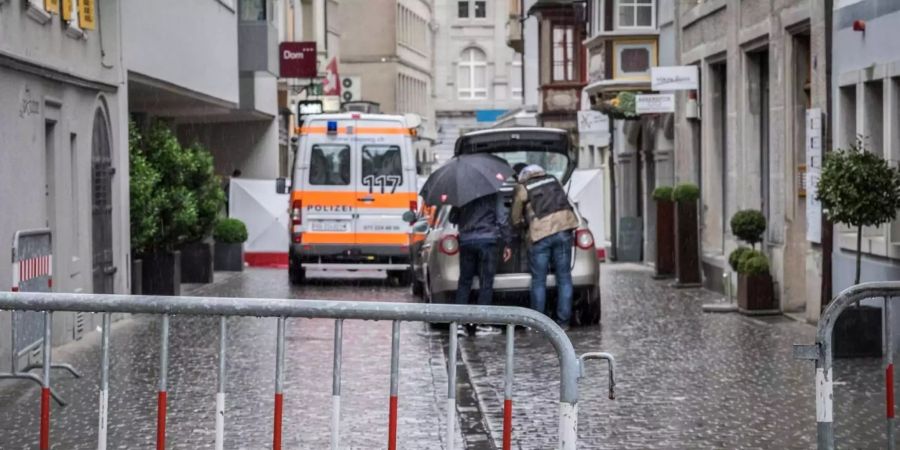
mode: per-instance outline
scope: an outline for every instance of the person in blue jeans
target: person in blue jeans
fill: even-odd
[[[573,239],[573,230],[577,229],[579,221],[560,182],[538,165],[530,165],[523,168],[519,174],[511,212],[512,224],[518,226],[528,225],[528,239],[531,244],[529,259],[532,278],[531,289],[531,308],[546,314],[546,281],[551,262],[556,276],[557,292],[556,322],[564,328],[569,326],[572,313],[573,284],[571,274],[571,262]]]
[[[480,286],[478,298],[478,305],[491,305],[493,297],[493,284],[497,269],[499,245],[503,244],[503,257],[505,262],[511,258],[511,250],[508,244],[511,238],[509,227],[509,215],[500,195],[494,194],[473,201],[451,211],[449,220],[458,227],[460,248],[459,255],[459,276],[456,300],[456,304],[468,304],[475,275],[479,276]],[[501,329],[491,326],[479,325],[476,329],[476,334],[499,334]],[[465,327],[460,325],[456,333],[463,335],[467,334]]]

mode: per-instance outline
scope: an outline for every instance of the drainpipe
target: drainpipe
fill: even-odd
[[[833,4],[833,0],[824,0],[825,44],[825,66],[826,112],[824,149],[826,153],[831,151],[833,146],[832,127],[833,117],[832,78]],[[833,225],[822,213],[822,246],[821,250],[822,266],[820,311],[823,311],[832,298],[832,265],[833,243]]]
[[[610,213],[611,217],[610,224],[611,231],[610,236],[611,245],[610,252],[610,260],[617,260],[617,206],[616,196],[615,153],[615,120],[609,116],[609,149],[608,162],[610,177]]]

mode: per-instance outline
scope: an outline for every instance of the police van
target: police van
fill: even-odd
[[[290,222],[289,274],[291,283],[299,284],[304,281],[307,269],[344,270],[372,269],[384,271],[405,285],[410,282],[410,225],[402,219],[404,211],[416,211],[418,206],[415,151],[413,147],[417,128],[422,121],[415,116],[350,113],[306,115],[299,131],[290,187]]]

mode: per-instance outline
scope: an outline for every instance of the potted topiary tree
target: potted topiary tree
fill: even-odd
[[[835,150],[826,154],[817,188],[816,199],[822,203],[823,212],[830,221],[850,225],[856,229],[856,258],[854,284],[859,284],[861,276],[861,245],[864,227],[879,226],[893,220],[900,205],[900,173],[877,154],[866,151],[861,142],[848,149]],[[845,311],[836,321],[834,331],[835,356],[881,356],[882,313],[878,307],[858,306]]]
[[[185,167],[183,177],[185,185],[194,195],[196,207],[197,220],[190,227],[184,243],[179,248],[181,255],[181,281],[185,283],[211,283],[213,279],[214,268],[213,245],[209,240],[216,222],[225,202],[225,197],[220,178],[214,173],[213,157],[201,144],[196,143],[183,150],[191,159],[191,164]]]
[[[186,178],[194,161],[193,155],[185,152],[168,126],[161,122],[155,122],[149,128],[147,132],[139,141],[139,145],[130,151],[139,153],[158,176],[149,192],[152,197],[152,203],[156,208],[156,226],[153,233],[147,237],[140,251],[142,262],[142,285],[144,293],[160,295],[180,295],[181,261],[180,254],[177,250],[186,240],[196,226],[198,218],[197,195],[188,185]],[[140,210],[132,210],[132,220],[140,219],[144,212]]]
[[[776,309],[774,302],[774,291],[772,278],[768,268],[768,261],[764,253],[756,250],[756,244],[762,242],[764,233],[766,229],[766,218],[760,211],[750,209],[736,212],[730,222],[732,233],[739,239],[751,245],[751,248],[739,247],[729,255],[729,263],[738,274],[738,307],[742,312],[759,311],[768,311]],[[750,259],[755,260],[748,265],[743,264]]]
[[[655,278],[659,279],[672,277],[675,273],[675,223],[674,204],[672,198],[673,187],[667,186],[659,186],[653,192],[653,197],[656,203],[656,245]]]
[[[702,285],[702,278],[700,269],[698,201],[700,194],[699,189],[695,184],[685,183],[675,187],[672,193],[672,198],[676,205],[675,211],[676,235],[676,261],[677,287],[698,287]]]
[[[213,234],[215,242],[215,270],[228,271],[242,271],[244,266],[244,255],[243,244],[249,238],[245,224],[241,221],[233,218],[224,218],[217,223]]]

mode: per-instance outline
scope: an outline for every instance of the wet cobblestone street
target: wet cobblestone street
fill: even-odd
[[[650,270],[638,265],[604,265],[603,270],[603,325],[572,330],[569,334],[578,352],[605,351],[615,354],[618,366],[617,400],[608,400],[605,363],[590,362],[580,386],[579,449],[802,449],[815,448],[815,420],[812,362],[792,360],[791,344],[813,342],[814,327],[780,316],[750,318],[735,314],[704,314],[700,305],[722,300],[706,290],[674,290],[668,281],[652,281]],[[226,449],[258,449],[271,447],[275,346],[275,319],[229,318]],[[218,323],[216,318],[174,317],[171,324],[169,449],[211,448],[213,442]],[[158,369],[158,318],[136,317],[114,324],[110,400],[110,448],[153,448],[155,444],[156,388]],[[295,320],[288,321],[285,399],[285,449],[323,449],[329,445],[333,320]],[[344,327],[342,420],[342,448],[386,448],[391,323],[346,321]],[[445,448],[446,335],[421,324],[402,324],[399,445],[407,449]],[[536,333],[518,331],[515,346],[514,449],[555,448],[557,431],[558,363],[552,347]],[[883,449],[883,395],[880,359],[838,360],[835,372],[836,416],[839,448]],[[289,287],[285,270],[252,269],[189,292],[194,295],[414,301],[408,290],[374,277],[321,279],[300,288]],[[71,362],[86,374],[80,381],[55,372],[53,386],[73,404],[65,408],[53,406],[51,443],[59,450],[96,447],[98,360],[97,332],[54,353],[54,359]],[[487,428],[491,438],[479,444],[478,436],[457,436],[459,448],[491,448],[499,445],[502,434],[504,335],[461,338],[461,389],[471,387],[477,408],[464,416],[483,419],[483,426],[465,426],[470,430]],[[0,387],[0,449],[28,449],[37,447],[39,392],[33,385],[4,382]]]

